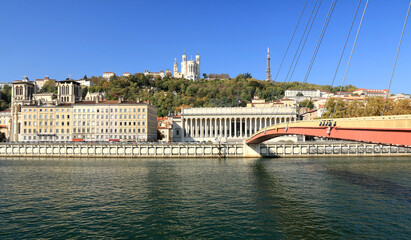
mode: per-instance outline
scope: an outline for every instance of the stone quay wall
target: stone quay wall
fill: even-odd
[[[243,143],[235,144],[225,144],[177,143],[163,144],[159,143],[131,144],[104,144],[96,143],[92,144],[78,143],[59,143],[17,144],[0,144],[0,156],[5,157],[85,157],[89,158],[114,157],[145,158],[172,157],[172,158],[221,157],[301,157],[307,156],[311,157],[332,156],[354,156],[358,155],[377,156],[397,155],[411,156],[411,148],[407,148],[395,146],[386,146],[373,144],[355,143],[316,142],[314,143],[293,143],[263,144],[247,145]]]

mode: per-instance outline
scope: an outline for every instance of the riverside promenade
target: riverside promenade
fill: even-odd
[[[361,155],[372,156],[397,156],[401,155],[406,156],[411,156],[411,148],[362,143],[336,142],[303,142],[299,143],[256,144],[251,147],[244,143],[230,144],[188,143],[170,143],[166,144],[156,143],[140,143],[136,144],[124,143],[117,143],[113,144],[105,143],[39,143],[35,144],[29,143],[4,143],[0,144],[0,156],[7,157],[72,157],[101,158],[105,157],[148,158],[173,158],[234,157],[299,157],[344,156],[357,156]]]

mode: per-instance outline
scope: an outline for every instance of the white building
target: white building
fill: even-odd
[[[366,89],[362,88],[354,91],[353,94],[357,94],[361,96],[362,95],[366,97],[389,97],[390,95],[390,91],[386,89]]]
[[[265,107],[231,107],[229,108],[182,108],[181,117],[173,119],[173,140],[184,142],[205,141],[240,142],[265,127],[280,123],[291,121],[296,121],[297,117],[296,107],[275,107],[271,108]]]
[[[184,53],[182,56],[181,68],[181,72],[178,71],[178,66],[176,58],[175,61],[173,70],[175,79],[176,78],[183,78],[191,80],[196,80],[200,79],[200,56],[198,51],[196,57],[195,55],[195,60],[191,59],[192,60],[187,61],[187,56],[184,51]]]
[[[299,89],[301,90],[295,89],[289,89],[285,91],[285,98],[289,98],[301,96],[314,98],[318,98],[321,97],[321,91],[317,89],[318,90],[309,90]]]
[[[110,77],[115,76],[115,73],[113,72],[104,72],[103,74],[103,78],[108,79],[110,79]]]
[[[93,85],[94,85],[92,81],[85,79],[81,79],[77,80],[74,80],[80,84],[80,85],[89,87]]]
[[[164,78],[166,75],[164,71],[162,70],[161,70],[158,72],[150,72],[147,70],[145,70],[144,75],[147,76],[151,76],[155,77],[160,76],[158,77]]]

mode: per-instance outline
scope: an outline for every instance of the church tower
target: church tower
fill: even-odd
[[[267,48],[267,66],[266,75],[266,79],[264,80],[268,81],[272,81],[271,73],[270,62],[269,48]]]
[[[175,61],[173,70],[174,76],[178,75],[178,66],[176,58],[175,57]]]
[[[197,69],[196,72],[197,74],[196,79],[200,79],[200,74],[201,76],[200,69],[200,56],[198,51],[197,50],[197,54],[195,58],[196,60]]]
[[[19,141],[18,137],[20,133],[21,125],[21,106],[25,105],[29,105],[33,104],[33,96],[36,92],[36,87],[34,83],[30,81],[26,76],[21,80],[13,81],[12,85],[11,98],[11,118],[12,116],[11,122],[10,137],[10,141]]]
[[[184,50],[184,54],[182,56],[181,71],[182,77],[185,77],[187,74],[187,56]]]

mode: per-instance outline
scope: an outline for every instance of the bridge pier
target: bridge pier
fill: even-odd
[[[256,144],[246,144],[245,140],[243,143],[243,156],[246,157],[254,157],[258,158],[262,157],[261,152],[260,143]]]

